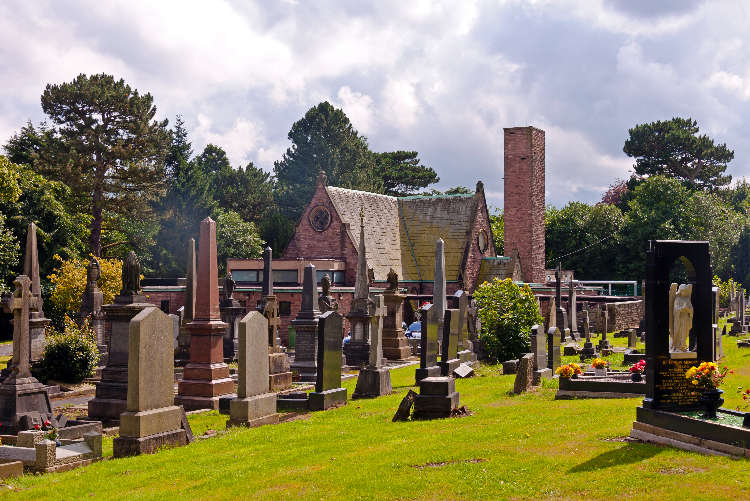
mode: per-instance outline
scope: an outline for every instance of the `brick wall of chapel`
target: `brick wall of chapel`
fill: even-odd
[[[297,258],[314,259],[319,258],[344,260],[346,264],[345,286],[354,286],[356,276],[357,252],[347,234],[347,228],[337,213],[323,185],[319,182],[317,188],[310,202],[306,208],[295,228],[294,236],[283,253],[283,258]],[[315,230],[310,223],[309,218],[310,212],[320,205],[325,206],[331,215],[331,222],[327,229],[321,232]]]
[[[464,288],[472,294],[477,286],[477,281],[481,264],[482,257],[492,257],[496,256],[496,251],[490,228],[490,223],[487,211],[485,210],[486,206],[483,189],[475,195],[477,201],[475,210],[476,212],[469,235],[468,250],[463,270],[464,282]],[[480,251],[477,238],[479,233],[482,229],[487,233],[488,239],[488,246],[484,254]]]

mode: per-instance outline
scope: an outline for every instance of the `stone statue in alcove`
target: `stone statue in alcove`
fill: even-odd
[[[677,353],[682,353],[689,352],[688,345],[688,339],[689,333],[692,327],[694,310],[691,301],[693,284],[680,284],[672,283],[670,287],[669,296],[669,323],[670,345],[670,352]]]

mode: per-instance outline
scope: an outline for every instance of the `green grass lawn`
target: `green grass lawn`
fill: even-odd
[[[630,496],[664,500],[750,498],[747,461],[705,456],[664,447],[622,441],[630,431],[639,399],[554,401],[554,385],[520,396],[508,395],[515,376],[502,376],[498,366],[483,366],[475,378],[455,382],[462,401],[474,414],[467,417],[421,422],[390,422],[400,400],[413,383],[414,367],[396,370],[391,373],[395,394],[374,400],[352,401],[343,408],[311,414],[277,425],[251,429],[235,429],[181,448],[164,450],[155,455],[105,461],[66,473],[28,476],[9,481],[9,489],[0,489],[0,495],[23,499],[278,499],[622,499]],[[734,338],[725,338],[726,364],[737,368],[726,384],[728,402],[736,405],[733,387],[750,384],[750,350],[738,351]],[[196,437],[209,429],[223,430],[226,417],[213,412],[189,417]],[[344,382],[351,395],[355,380]]]

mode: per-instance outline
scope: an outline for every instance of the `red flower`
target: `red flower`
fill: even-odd
[[[40,425],[39,424],[35,424],[34,427],[34,429],[38,430],[40,429]]]
[[[51,423],[49,422],[51,421],[45,420],[43,424],[45,425],[43,426],[50,426]]]

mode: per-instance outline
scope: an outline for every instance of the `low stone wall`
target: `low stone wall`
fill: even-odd
[[[627,329],[637,329],[644,314],[644,304],[643,300],[637,300],[625,302],[607,304],[608,318],[608,327],[610,332],[620,331]]]

